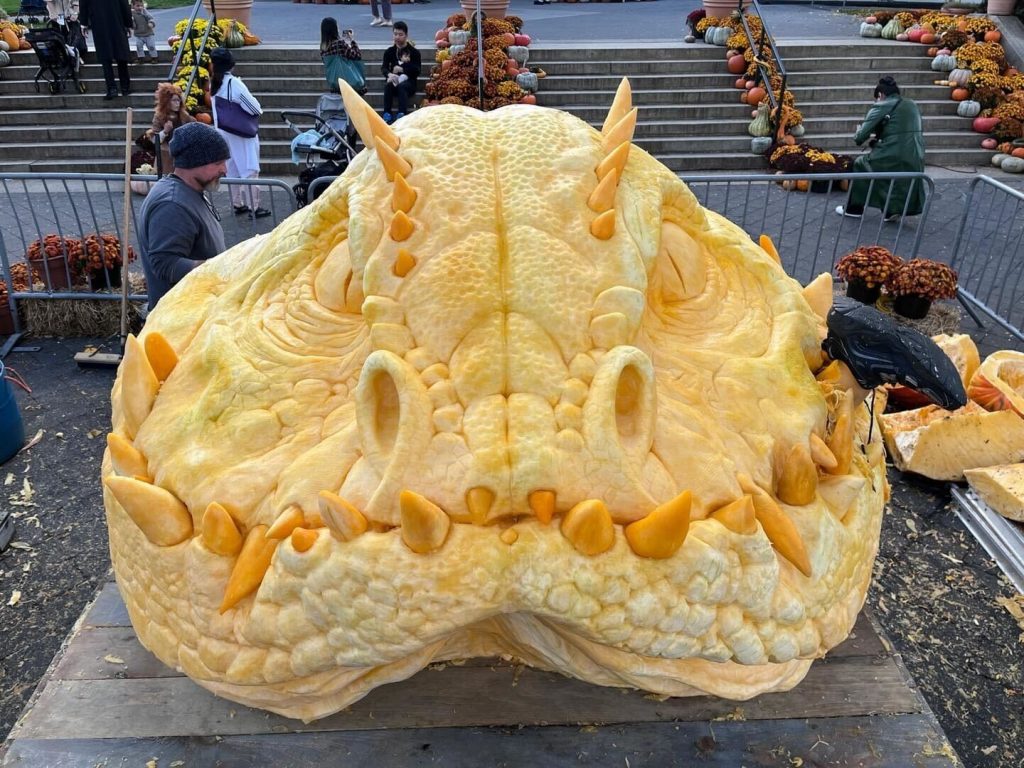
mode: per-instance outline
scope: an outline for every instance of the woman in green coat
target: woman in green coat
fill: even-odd
[[[887,76],[880,79],[874,91],[875,102],[854,137],[855,143],[859,146],[873,136],[870,142],[871,152],[855,159],[853,170],[858,173],[923,172],[925,150],[920,112],[913,101],[900,95],[900,89],[892,77]],[[837,207],[836,212],[843,216],[860,217],[866,206],[881,209],[887,220],[895,220],[902,216],[918,215],[922,212],[925,200],[924,185],[920,180],[882,181],[859,181],[852,184],[846,205]]]

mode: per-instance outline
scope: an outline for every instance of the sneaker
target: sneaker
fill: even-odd
[[[267,209],[261,207],[257,207],[253,212],[254,218],[261,218],[266,217],[271,215],[271,211]]]
[[[389,112],[384,112],[382,115],[383,120],[389,125],[393,122],[391,113]]]
[[[849,213],[845,210],[844,206],[841,205],[836,207],[835,211],[837,215],[853,218],[860,218],[863,216],[860,214]]]
[[[384,20],[379,17],[374,17],[369,26],[379,27],[384,24]]]
[[[393,27],[393,21],[390,19],[385,19],[382,24],[382,26],[389,27]]]
[[[250,209],[248,205],[244,204],[239,205],[235,205],[233,209],[235,215],[241,215],[249,213]]]
[[[884,221],[887,223],[895,223],[899,222],[901,218],[901,214],[892,214],[884,217]]]
[[[396,114],[394,118],[394,122],[396,122],[401,119],[405,116],[405,112],[400,112]]]

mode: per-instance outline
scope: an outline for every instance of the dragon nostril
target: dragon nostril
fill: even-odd
[[[381,370],[376,372],[371,384],[370,391],[372,402],[373,419],[372,428],[377,445],[381,453],[386,456],[392,452],[397,436],[401,408],[397,387],[393,378],[388,371]]]
[[[642,376],[634,366],[630,365],[624,368],[621,372],[615,395],[615,413],[618,432],[621,437],[631,437],[639,433],[643,427],[641,421],[643,413],[644,382]]]

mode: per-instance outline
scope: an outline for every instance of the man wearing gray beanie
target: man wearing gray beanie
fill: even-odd
[[[217,130],[200,122],[182,125],[174,131],[169,147],[175,168],[174,173],[165,176],[153,185],[141,209],[138,235],[149,298],[148,308],[152,311],[161,297],[193,269],[226,249],[219,214],[204,192],[215,192],[226,173],[226,161],[229,156],[228,146]]]

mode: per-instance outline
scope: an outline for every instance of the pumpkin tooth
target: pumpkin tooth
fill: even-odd
[[[149,541],[158,546],[172,546],[180,543],[190,537],[193,531],[192,518],[184,504],[166,489],[133,478],[116,476],[108,476],[104,481],[118,502],[144,534]]]
[[[828,437],[826,443],[836,460],[836,466],[832,469],[825,470],[831,475],[844,475],[849,474],[852,463],[853,445],[853,396],[849,393],[844,393],[841,398],[837,407],[835,424],[831,433]]]
[[[515,528],[508,528],[501,532],[499,536],[500,540],[504,543],[510,545],[514,544],[518,539],[519,535]]]
[[[627,141],[622,143],[603,158],[598,165],[596,169],[596,175],[600,181],[612,170],[616,171],[618,178],[621,178],[628,159],[631,143]]]
[[[369,128],[375,140],[375,148],[379,149],[379,145],[382,144],[397,152],[400,148],[401,140],[391,127],[383,119],[380,115],[367,104],[365,108],[365,112],[368,120]]]
[[[296,552],[306,552],[316,543],[318,536],[317,531],[307,529],[302,527],[298,527],[293,530],[291,534],[291,543]]]
[[[242,547],[242,538],[234,520],[223,506],[215,502],[211,502],[207,507],[202,518],[202,540],[207,549],[219,555],[232,557],[238,554]]]
[[[821,467],[827,471],[834,469],[838,466],[838,461],[824,440],[815,433],[811,433],[810,438],[810,455],[815,464]]]
[[[814,501],[817,488],[817,469],[811,457],[810,450],[806,444],[798,443],[793,446],[786,457],[777,481],[777,494],[780,500],[787,504],[794,506],[803,506]]]
[[[631,86],[628,78],[623,78],[617,88],[613,102],[605,119],[602,128],[602,134],[607,135],[610,130],[629,112],[632,107],[631,94]]]
[[[615,227],[615,212],[613,208],[599,215],[591,222],[590,231],[592,235],[601,240],[608,240],[614,235]]]
[[[415,229],[414,224],[407,214],[400,210],[393,215],[390,227],[390,235],[391,239],[397,242],[402,242],[409,238],[413,233]]]
[[[400,495],[401,525],[401,535],[404,543],[413,551],[420,554],[427,554],[440,548],[447,537],[451,524],[450,518],[442,509],[419,494],[408,490],[403,490]]]
[[[167,379],[178,363],[178,357],[172,346],[162,334],[155,330],[146,334],[144,344],[146,355],[158,380],[162,383]]]
[[[121,366],[121,397],[126,429],[130,438],[134,438],[142,424],[151,412],[160,384],[142,346],[136,337],[130,334],[127,338],[124,357]]]
[[[853,475],[837,476],[828,475],[820,478],[818,492],[833,514],[840,520],[844,519],[854,501],[860,493],[866,483],[865,478]]]
[[[358,509],[341,497],[329,491],[321,491],[318,495],[318,502],[321,515],[325,524],[333,536],[340,541],[346,542],[351,541],[367,531],[368,526],[367,519]]]
[[[374,149],[375,141],[368,113],[372,112],[367,103],[344,79],[340,78],[338,82],[345,106],[346,113],[350,118],[362,142],[367,149]]]
[[[394,274],[399,277],[404,277],[415,267],[417,262],[414,256],[406,249],[401,248],[398,251],[393,269]]]
[[[588,199],[588,207],[593,211],[597,213],[603,213],[613,208],[617,189],[618,179],[618,173],[613,169],[602,179],[601,179]]]
[[[592,556],[600,554],[610,549],[614,544],[615,537],[613,520],[604,502],[598,499],[588,499],[577,504],[562,518],[561,532],[581,554]]]
[[[474,524],[483,525],[486,521],[489,514],[495,498],[495,494],[488,488],[483,486],[479,486],[469,489],[466,495],[466,501],[470,514],[471,519]]]
[[[257,590],[270,566],[274,552],[279,542],[266,537],[267,525],[257,525],[249,531],[230,575],[219,612],[223,614],[247,596]]]
[[[545,525],[549,524],[553,517],[555,510],[555,503],[556,495],[554,491],[546,490],[536,490],[528,493],[528,502],[531,512],[535,515],[539,522]]]
[[[766,234],[761,234],[759,238],[759,245],[763,251],[769,255],[776,263],[781,265],[781,258],[777,250],[771,237]]]
[[[674,498],[660,505],[645,517],[627,525],[624,532],[631,549],[639,556],[657,559],[664,559],[673,556],[684,543],[688,530],[692,500],[692,494],[688,490],[681,493]]]
[[[268,529],[266,533],[267,538],[282,540],[288,537],[294,529],[305,524],[305,519],[302,510],[296,505],[291,505],[283,512],[278,517]]]
[[[145,477],[149,479],[148,464],[143,454],[134,447],[131,442],[120,435],[115,433],[107,433],[107,446],[110,453],[111,463],[116,474],[127,477]]]
[[[395,175],[393,192],[392,197],[392,208],[393,212],[401,211],[407,213],[411,210],[417,199],[417,193],[415,189],[410,186],[401,173],[396,173]]]
[[[767,492],[755,484],[749,476],[742,474],[737,477],[743,492],[750,494],[753,502],[755,514],[767,537],[779,554],[791,563],[805,576],[811,577],[811,565],[805,546],[795,525]]]
[[[752,497],[748,494],[718,509],[710,515],[710,518],[716,520],[729,530],[741,535],[751,535],[757,532],[757,524],[755,510]]]
[[[378,142],[376,148],[378,156],[382,163],[388,180],[393,181],[396,174],[401,173],[405,178],[411,173],[412,169],[410,163],[384,142]]]
[[[633,108],[615,123],[608,131],[604,133],[602,140],[602,148],[605,153],[625,142],[631,142],[635,130],[638,114],[638,108]]]

